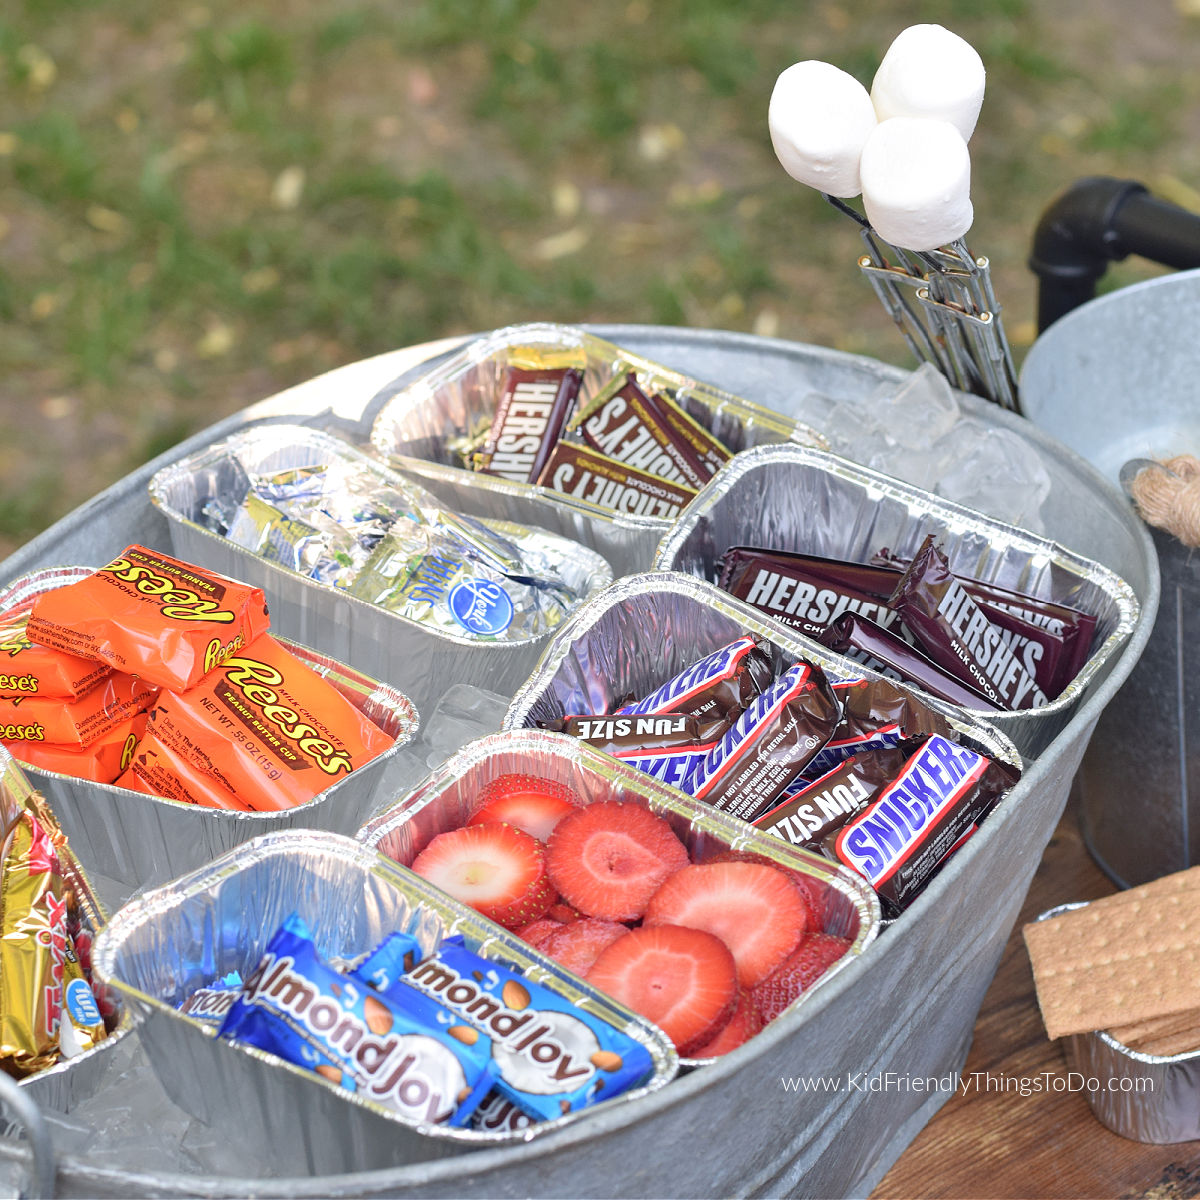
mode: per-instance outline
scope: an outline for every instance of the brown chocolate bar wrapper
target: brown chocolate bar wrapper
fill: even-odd
[[[704,465],[710,477],[734,456],[732,451],[713,434],[691,416],[674,400],[661,392],[655,391],[650,396],[651,402],[655,407],[661,420],[674,432],[678,439],[688,445],[696,458]]]
[[[789,794],[782,803],[753,821],[756,827],[794,845],[817,849],[822,839],[839,828],[873,801],[882,789],[892,782],[916,747],[912,740],[900,744],[857,754],[847,759],[818,779]]]
[[[542,486],[582,501],[620,513],[662,519],[674,519],[696,494],[694,489],[675,484],[622,464],[583,445],[560,441],[555,447],[538,480]]]
[[[1014,711],[1044,706],[1049,700],[997,629],[950,570],[949,565],[930,534],[899,581],[890,601],[927,654],[942,668],[983,693],[999,708]]]
[[[723,719],[703,721],[693,716],[681,714],[632,714],[628,715],[582,714],[572,715],[555,722],[547,723],[546,727],[575,737],[613,756],[625,757],[649,751],[687,749],[715,742],[728,726],[729,722]]]
[[[583,438],[593,449],[627,465],[680,485],[697,490],[712,476],[692,453],[690,448],[677,442],[670,429],[661,422],[650,400],[638,386],[631,372],[622,385],[606,394],[603,400],[579,426]]]
[[[899,619],[886,602],[898,582],[895,572],[886,568],[750,547],[732,547],[723,554],[719,586],[777,620],[812,637],[818,637],[845,611],[860,613],[887,630]]]
[[[818,639],[823,645],[837,653],[863,664],[888,677],[913,684],[937,697],[967,708],[995,710],[996,706],[987,696],[963,683],[959,679],[943,670],[929,658],[900,638],[858,614],[844,613]]]
[[[510,366],[505,371],[503,386],[488,440],[481,456],[479,470],[517,482],[530,483],[536,481],[561,433],[578,394],[583,372],[575,368],[528,369]]]
[[[839,706],[823,670],[801,661],[786,671],[738,717],[713,751],[688,780],[688,791],[694,796],[735,817],[751,822],[770,809],[794,778],[798,776],[830,738],[838,720]]]

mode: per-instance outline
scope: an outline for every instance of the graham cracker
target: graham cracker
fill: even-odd
[[[1127,1048],[1140,1053],[1163,1056],[1171,1056],[1200,1050],[1200,1008],[1194,1008],[1185,1012],[1108,1030],[1109,1034]]]
[[[1122,1026],[1196,1009],[1200,992],[1200,950],[1193,931],[1200,927],[1200,869],[1193,868],[1024,927],[1023,932],[1033,968],[1037,997],[1050,1038]]]

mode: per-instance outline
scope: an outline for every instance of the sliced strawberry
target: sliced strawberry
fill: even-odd
[[[832,964],[844,955],[851,943],[847,939],[822,933],[814,933],[803,938],[797,948],[776,970],[753,989],[752,994],[765,1021],[771,1021],[787,1008],[795,999],[814,984]]]
[[[579,976],[585,976],[602,950],[618,938],[629,932],[627,927],[618,923],[597,918],[588,918],[567,924],[559,925],[539,944],[539,948],[548,956]]]
[[[564,818],[552,833],[546,854],[549,871],[564,900],[587,915],[619,920],[640,918],[650,897],[665,879],[689,863],[687,851],[664,819],[635,803],[599,802],[580,809]]]
[[[736,968],[730,951],[719,938],[700,930],[663,925],[633,929],[600,952],[586,980],[661,1027],[682,1055],[712,1040],[729,1020],[737,1000]]]
[[[584,914],[565,902],[560,897],[547,911],[547,917],[563,924],[584,919]]]
[[[649,926],[668,924],[706,930],[721,938],[732,952],[737,963],[739,985],[751,989],[775,969],[796,946],[809,924],[809,913],[804,898],[785,872],[761,863],[725,862],[687,866],[670,877],[655,893],[646,908],[645,924]]]
[[[797,870],[789,871],[789,878],[800,891],[809,907],[810,920],[809,929],[819,929],[823,922],[826,901],[828,896],[828,888],[818,876],[805,874]],[[756,862],[771,866],[775,865],[766,856],[749,851],[728,849],[719,849],[703,855],[701,861],[705,863],[732,862]]]
[[[481,789],[476,800],[476,806],[469,821],[470,825],[497,821],[511,823],[545,844],[560,819],[581,805],[578,795],[563,783],[524,774],[505,774],[494,779]]]
[[[490,823],[466,826],[436,836],[416,858],[410,869],[499,924],[512,928],[525,925],[543,915],[556,896],[547,874],[544,848],[534,837],[510,824]]]
[[[514,929],[515,934],[531,945],[540,949],[544,941],[549,934],[562,928],[562,923],[545,916]]]
[[[698,1058],[718,1057],[736,1048],[763,1029],[764,1021],[750,992],[739,989],[736,1008],[730,1020],[715,1038],[691,1052],[691,1057]]]

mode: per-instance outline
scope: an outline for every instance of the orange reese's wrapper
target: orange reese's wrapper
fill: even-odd
[[[244,649],[270,626],[263,591],[134,544],[103,568],[76,583],[42,593],[35,599],[25,632],[30,640],[39,644],[106,663],[162,687],[181,692],[195,685],[224,659]]]
[[[238,654],[227,659],[199,685],[181,694],[163,693],[150,715],[151,730],[163,745],[196,764],[218,763],[222,780],[233,794],[256,811],[273,811],[305,803],[392,745],[394,739],[373,723],[327,681],[266,634]]]
[[[41,770],[102,783],[111,783],[130,765],[146,723],[146,713],[140,713],[116,725],[83,748],[46,742],[24,741],[3,742],[11,755],[22,763]]]
[[[83,695],[111,669],[107,664],[35,644],[27,637],[26,628],[32,602],[0,614],[0,697],[51,697],[73,699]]]

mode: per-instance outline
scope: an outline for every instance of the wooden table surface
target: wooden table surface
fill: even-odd
[[[1020,931],[1023,924],[1057,904],[1097,898],[1117,890],[1087,853],[1079,832],[1074,795],[1038,868],[1019,921],[1009,940],[995,978],[983,1002],[963,1075],[967,1085],[939,1110],[872,1193],[872,1200],[911,1198],[1103,1198],[1150,1197],[1168,1199],[1200,1196],[1200,1141],[1158,1146],[1129,1141],[1111,1132],[1095,1119],[1082,1092],[1032,1090],[1045,1073],[1065,1079],[1068,1069],[1062,1048],[1047,1038],[1036,1003],[1032,974]]]

